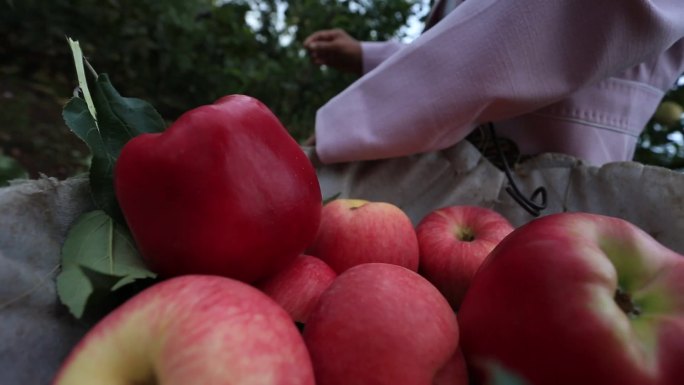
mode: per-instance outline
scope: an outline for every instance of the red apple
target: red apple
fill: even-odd
[[[322,209],[320,226],[315,240],[306,252],[323,260],[339,274],[351,267],[359,264],[374,262],[396,264],[417,272],[419,253],[417,240],[413,224],[404,211],[392,204],[384,202],[374,202],[358,199],[337,199],[326,204]]]
[[[494,370],[530,385],[600,385],[681,385],[684,374],[684,257],[664,247],[642,230],[622,219],[585,213],[564,213],[551,215],[535,220],[519,228],[501,242],[485,261],[472,282],[458,314],[462,335],[462,347],[467,361],[481,382]]]
[[[141,255],[150,269],[164,278],[188,274],[220,275],[252,283],[270,276],[292,261],[310,245],[316,235],[322,204],[320,187],[315,170],[310,160],[273,113],[259,100],[243,95],[228,95],[213,103],[187,111],[163,132],[138,135],[125,143],[115,164],[114,175],[116,198]]]
[[[287,313],[272,300],[255,288],[239,281],[215,276],[187,275],[161,282],[143,291],[105,317],[76,346],[59,371],[54,384],[59,385],[151,384],[178,385],[196,384],[209,385],[247,384],[314,385],[311,362],[300,334]]]
[[[313,308],[321,295],[331,284],[337,275],[327,264],[318,258],[306,255],[300,255],[291,263],[272,277],[256,285],[260,289],[272,298],[288,312],[294,321],[304,324]]]
[[[498,243],[514,229],[507,219],[491,209],[475,206],[450,206],[433,211],[423,218],[416,228],[417,237],[420,250],[420,273],[438,288],[447,299],[454,309],[458,309],[474,275],[484,259]]]
[[[317,385],[337,385],[364,384],[387,385],[468,384],[457,349],[459,336],[456,317],[448,303],[435,287],[417,273],[400,266],[381,263],[370,263],[355,266],[342,273],[323,294],[310,316],[303,333],[313,364]]]

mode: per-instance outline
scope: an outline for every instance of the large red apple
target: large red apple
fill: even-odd
[[[308,247],[316,235],[322,206],[321,193],[315,170],[306,155],[272,112],[259,100],[243,95],[228,95],[212,104],[198,107],[185,113],[163,132],[136,136],[125,144],[116,162],[114,173],[116,197],[140,252],[151,270],[164,277],[188,274],[203,274],[220,275],[252,283],[270,276],[292,261]]]
[[[307,318],[323,292],[329,287],[337,275],[327,264],[318,258],[306,255],[301,255],[283,269],[268,279],[255,285],[282,306],[295,321],[302,324],[306,323]]]
[[[322,210],[320,226],[315,240],[306,252],[323,260],[339,274],[355,265],[374,262],[396,264],[417,272],[419,255],[418,244],[413,224],[403,210],[392,204],[384,202],[375,202],[358,199],[338,199],[325,204]]]
[[[533,221],[519,228],[501,242],[485,261],[475,277],[459,311],[463,350],[467,361],[481,381],[494,371],[505,373],[529,385],[681,385],[684,377],[684,257],[666,248],[637,227],[622,219],[585,213],[552,214]]]
[[[416,230],[420,251],[420,264],[419,271],[442,292],[454,309],[459,307],[463,297],[470,284],[472,278],[484,259],[499,242],[512,231],[513,227],[506,218],[491,209],[475,206],[462,206],[458,205],[443,208],[433,211],[423,218],[417,226]]]
[[[304,337],[313,362],[317,385],[339,385],[362,384],[389,385],[466,384],[467,380],[458,348],[458,329],[456,317],[448,303],[435,287],[417,273],[400,266],[381,263],[370,263],[355,266],[342,273],[323,294],[310,316],[304,330]]]
[[[142,292],[112,312],[95,326],[74,349],[63,365],[55,380],[56,385],[154,384],[175,385],[201,384],[206,385],[257,384],[289,385],[314,384],[311,362],[301,335],[286,312],[259,290],[242,282],[216,276],[198,276],[188,275],[161,282]]]

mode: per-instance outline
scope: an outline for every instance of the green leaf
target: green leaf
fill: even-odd
[[[62,270],[57,279],[57,288],[60,301],[67,306],[75,317],[81,319],[88,310],[88,306],[101,305],[105,299],[114,301],[118,290],[141,279],[154,278],[155,274],[147,269],[135,247],[132,238],[125,227],[117,223],[103,211],[97,210],[82,215],[70,229],[62,249]]]
[[[120,223],[124,223],[123,218],[115,194],[113,184],[113,172],[116,159],[107,149],[95,121],[89,111],[86,102],[82,99],[74,96],[65,106],[62,113],[64,121],[69,128],[73,132],[89,146],[92,156],[89,177],[91,195],[97,207],[105,212]]]
[[[75,41],[68,37],[67,40],[73,55],[79,86],[81,91],[84,96],[89,112],[94,119],[96,119],[97,115],[89,90],[85,74],[83,54],[78,41]]]
[[[114,159],[118,158],[121,150],[126,143],[135,136],[145,133],[156,133],[164,130],[164,122],[160,115],[147,103],[139,99],[123,98],[110,83],[107,73],[99,75],[95,84],[94,100],[96,109],[98,113],[98,124],[105,148],[109,156]]]
[[[161,116],[154,108],[151,104],[144,100],[135,98],[122,97],[113,86],[110,81],[107,74],[102,74],[97,77],[96,88],[106,99],[110,107],[113,114],[121,121],[130,137],[133,137],[145,133],[156,133],[165,131],[165,122]]]
[[[84,312],[80,319],[89,324],[94,324],[124,302],[158,281],[152,278],[139,279],[126,285],[114,288],[116,283],[115,278],[84,267],[80,268],[90,281],[94,283],[94,286],[100,289],[93,292],[88,298],[86,303]]]
[[[65,122],[70,129],[74,133],[89,146],[90,150],[94,153],[100,153],[104,151],[104,145],[95,121],[93,117],[90,113],[87,105],[85,101],[78,97],[73,97],[67,102],[62,111],[62,116]]]
[[[86,81],[82,55],[78,42],[68,39],[74,57],[80,88],[85,99],[74,97],[63,108],[63,118],[68,127],[88,145],[91,151],[92,159],[89,176],[92,197],[97,207],[105,212],[121,224],[125,223],[116,198],[114,187],[114,168],[118,157],[125,144],[134,137],[141,134],[162,132],[165,128],[165,123],[160,114],[147,102],[139,99],[122,97],[114,87],[106,74],[98,75],[95,82],[93,96],[91,97]]]
[[[102,146],[97,153],[93,153],[93,160],[90,180],[97,206],[102,209],[120,223],[124,223],[114,191],[114,167],[117,159],[122,149],[129,140],[140,134],[162,132],[166,126],[162,118],[150,104],[140,99],[122,97],[110,82],[107,74],[100,74],[95,84],[94,99],[95,108],[98,112],[98,125]]]

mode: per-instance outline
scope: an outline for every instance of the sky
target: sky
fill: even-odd
[[[416,15],[414,11],[414,15],[409,17],[408,24],[405,30],[406,30],[407,36],[402,40],[409,42],[419,36],[423,29],[424,25],[419,19],[422,15]],[[422,9],[428,12],[429,8],[430,0],[422,0],[421,5]]]
[[[419,10],[423,9],[425,13],[429,11],[430,0],[421,0],[421,4],[414,6],[416,7],[413,15],[409,17],[407,25],[404,29],[406,35],[402,41],[409,42],[418,37],[423,29],[424,24],[419,20],[422,15],[414,14]],[[256,8],[260,2],[256,1],[251,4],[253,11],[247,13],[246,18],[247,25],[254,27],[259,25],[259,13]],[[285,45],[290,44],[295,31],[294,29],[289,34],[285,34],[281,39],[281,44]],[[287,1],[278,2],[278,14],[282,16],[284,13],[287,6]]]

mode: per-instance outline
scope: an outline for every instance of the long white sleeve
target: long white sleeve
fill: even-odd
[[[587,85],[595,83],[660,54],[684,35],[684,2],[680,0],[525,0],[474,0],[465,2],[434,27],[384,61],[320,109],[316,119],[317,154],[326,163],[400,156],[445,148],[464,138],[477,123],[506,119],[530,112],[560,100]]]

